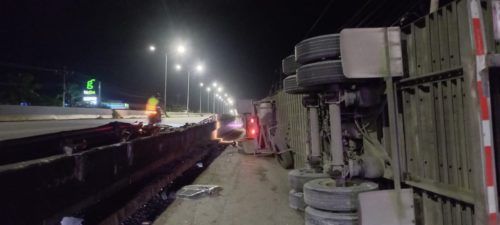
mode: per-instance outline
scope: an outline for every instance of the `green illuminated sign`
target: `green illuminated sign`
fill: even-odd
[[[96,80],[94,79],[90,79],[92,80],[88,80],[86,83],[86,89],[89,90],[93,90],[94,88],[94,84]]]

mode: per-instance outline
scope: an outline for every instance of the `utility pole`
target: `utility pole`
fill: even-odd
[[[98,84],[98,93],[97,106],[99,107],[101,104],[101,81],[99,81]]]
[[[66,67],[63,67],[63,82],[62,99],[62,107],[65,107],[66,97],[66,76],[67,72]]]

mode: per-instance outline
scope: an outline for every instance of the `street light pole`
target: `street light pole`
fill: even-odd
[[[207,113],[210,113],[210,100],[209,102],[210,98],[210,92],[208,92],[207,95]],[[209,88],[208,90],[210,90]]]
[[[216,113],[215,103],[216,99],[216,92],[214,89],[213,100],[213,105],[212,109],[214,114]]]
[[[200,83],[200,87],[199,102],[199,112],[201,115],[202,109],[202,92],[204,84],[202,83]]]
[[[187,97],[186,112],[189,117],[189,99],[190,95],[189,97],[190,83],[190,70],[187,70],[188,77],[187,82]]]
[[[166,115],[167,109],[167,81],[168,65],[168,57],[166,51],[165,53],[165,69],[164,86],[164,100],[163,98],[164,104],[164,109]]]
[[[164,82],[164,92],[163,97],[165,114],[167,110],[167,84],[168,66],[168,50],[166,49],[164,50],[165,58],[165,63]],[[177,48],[176,52],[179,54],[184,54],[184,53],[186,50],[184,46],[182,45],[178,45]],[[152,52],[156,52],[156,47],[153,45],[149,45],[149,51]]]

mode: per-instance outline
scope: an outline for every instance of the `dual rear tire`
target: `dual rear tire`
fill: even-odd
[[[359,207],[358,194],[362,192],[371,191],[378,189],[378,185],[372,182],[360,180],[352,180],[346,181],[345,185],[341,186],[337,184],[335,180],[328,178],[323,179],[317,179],[307,182],[304,186],[304,203],[309,206],[305,210],[305,225],[329,225],[333,224],[338,225],[358,225],[358,215],[356,212]]]

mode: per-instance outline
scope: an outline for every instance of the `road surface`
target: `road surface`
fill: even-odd
[[[137,121],[147,123],[145,119],[87,119],[83,120],[61,120],[39,121],[11,122],[0,122],[0,140],[11,139],[58,132],[65,131],[88,128],[100,126],[115,121],[133,123]],[[209,116],[197,116],[195,117],[179,117],[162,119],[162,123],[168,125],[176,127],[182,126],[186,123],[198,123]]]

